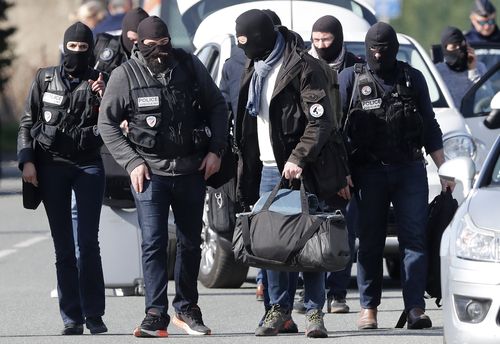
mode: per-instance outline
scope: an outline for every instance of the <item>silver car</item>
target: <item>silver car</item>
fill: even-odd
[[[496,141],[486,159],[479,175],[467,197],[458,209],[452,221],[443,234],[440,251],[441,263],[441,277],[444,326],[444,338],[446,343],[500,343],[500,149],[500,136]],[[459,179],[465,185],[470,184],[475,174],[474,164],[465,157],[446,162],[439,170],[441,176]],[[500,118],[496,116],[496,126],[500,128]],[[497,109],[491,116],[500,115]]]

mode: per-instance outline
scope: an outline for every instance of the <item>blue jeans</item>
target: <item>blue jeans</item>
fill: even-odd
[[[145,300],[146,312],[153,308],[158,310],[162,315],[167,316],[168,303],[167,296],[167,256],[169,207],[171,207],[175,217],[177,240],[177,249],[174,275],[176,292],[172,305],[178,313],[185,311],[189,305],[198,304],[197,280],[201,257],[201,240],[202,218],[206,187],[202,174],[197,174],[177,176],[163,176],[151,174],[151,180],[145,180],[143,192],[139,193],[133,191],[142,235],[142,262],[146,296]]]
[[[355,251],[355,241],[358,222],[358,207],[354,196],[349,202],[345,211],[346,221],[346,226],[348,233],[348,239],[351,256],[351,259],[344,270],[333,272],[328,272],[326,278],[326,286],[328,289],[327,297],[332,298],[336,300],[345,299],[347,294],[347,290],[350,281],[352,264],[354,259]]]
[[[279,304],[284,310],[291,310],[293,307],[293,303],[296,290],[298,276],[298,272],[290,272],[263,270],[263,279],[265,294],[264,306],[266,310],[272,305]],[[325,301],[325,274],[321,272],[307,272],[303,273],[304,279],[304,291],[305,289],[304,303],[307,311],[314,309],[322,309]],[[281,176],[277,167],[272,167],[264,166],[262,172],[260,191],[261,194],[272,190],[277,183],[281,180]]]
[[[99,223],[105,181],[103,163],[99,161],[95,163],[84,165],[48,164],[39,164],[37,169],[41,194],[48,219],[55,249],[57,282],[60,312],[64,323],[83,323],[86,317],[103,316],[105,308],[105,299],[103,275],[98,237]],[[79,259],[77,260],[75,252],[75,242],[72,223],[71,200],[72,189],[74,190],[78,214],[77,235],[77,241],[79,248]]]
[[[358,285],[360,293],[360,300],[362,308],[375,308],[380,304],[383,273],[383,254],[385,243],[387,220],[387,214],[391,201],[394,208],[398,230],[399,247],[402,260],[402,273],[401,278],[405,308],[407,311],[415,307],[425,308],[424,294],[427,274],[426,237],[425,229],[427,220],[428,184],[425,166],[422,160],[405,163],[384,165],[380,163],[359,167],[354,170],[354,184],[357,189],[356,196],[359,208],[359,225],[358,276]]]

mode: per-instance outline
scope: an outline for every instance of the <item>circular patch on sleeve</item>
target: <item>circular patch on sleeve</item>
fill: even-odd
[[[106,61],[110,60],[113,56],[114,55],[113,51],[109,48],[105,48],[101,54],[100,53],[100,58],[101,60]]]
[[[324,113],[324,109],[322,105],[317,103],[310,106],[309,112],[312,117],[317,118],[321,117]]]
[[[361,93],[366,96],[371,94],[372,92],[372,90],[370,86],[367,85],[363,87],[362,86]]]

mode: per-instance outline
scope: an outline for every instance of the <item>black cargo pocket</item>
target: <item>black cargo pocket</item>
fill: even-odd
[[[154,148],[157,142],[157,137],[159,133],[159,129],[161,121],[161,114],[135,114],[129,124],[129,128],[128,137],[132,143],[142,147],[150,149]]]
[[[317,118],[322,117],[325,111],[322,104],[318,103],[326,96],[325,90],[309,90],[302,93],[303,107],[304,112],[306,113],[308,117]]]
[[[39,142],[40,145],[46,150],[50,150],[54,148],[56,140],[57,132],[57,127],[41,122],[38,130],[36,130],[36,133],[32,132],[34,139]]]
[[[96,124],[95,125],[81,128],[77,148],[81,151],[89,149],[95,149],[101,146],[103,143]]]

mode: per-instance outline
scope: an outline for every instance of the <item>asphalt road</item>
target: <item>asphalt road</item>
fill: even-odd
[[[3,161],[2,166],[3,177],[0,182],[0,343],[132,343],[158,341],[163,339],[139,339],[132,336],[133,329],[142,320],[144,313],[144,298],[138,296],[120,297],[111,289],[107,289],[105,322],[110,330],[106,335],[90,336],[87,330],[83,336],[64,337],[59,335],[62,325],[58,310],[57,299],[49,296],[55,285],[54,253],[43,205],[35,211],[22,209],[19,174],[13,161]],[[304,342],[304,316],[294,313],[293,317],[299,327],[299,334],[262,338],[257,338],[253,335],[255,327],[263,312],[263,305],[255,300],[255,270],[251,269],[246,283],[239,289],[207,289],[200,284],[200,306],[203,312],[205,322],[212,330],[213,335],[204,337],[193,337],[184,334],[173,325],[169,326],[170,337],[162,340],[175,339],[175,343],[288,343]],[[433,321],[434,327],[428,330],[415,331],[394,328],[403,306],[401,291],[397,284],[386,277],[382,303],[379,309],[379,330],[358,331],[356,327],[357,313],[359,309],[358,294],[353,277],[347,301],[351,309],[351,313],[339,315],[325,314],[325,324],[329,332],[329,342],[340,343],[442,343],[442,311],[438,309],[432,300],[427,301],[428,313]],[[173,295],[173,282],[169,286],[169,297]]]

